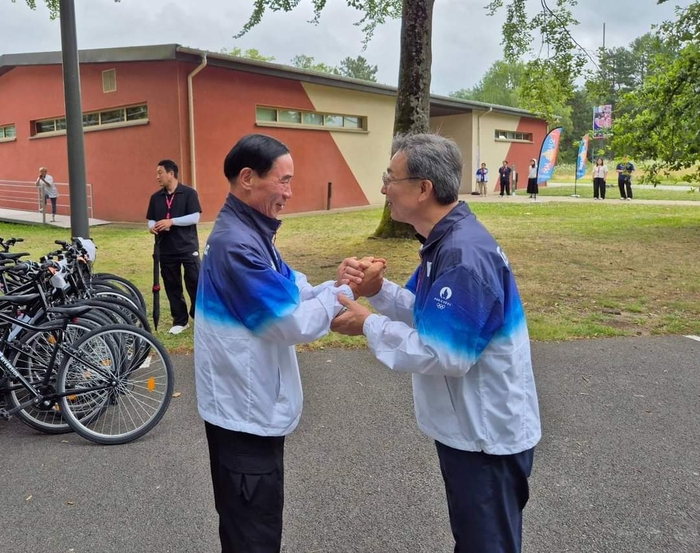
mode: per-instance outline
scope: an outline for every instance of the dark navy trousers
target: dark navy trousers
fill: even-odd
[[[496,455],[458,450],[436,442],[441,471],[445,484],[451,527],[456,543],[454,553],[520,553],[522,540],[522,512],[529,498],[528,480],[533,464],[534,448],[514,455]]]

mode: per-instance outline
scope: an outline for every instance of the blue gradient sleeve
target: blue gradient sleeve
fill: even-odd
[[[492,339],[504,326],[504,308],[497,294],[486,283],[464,267],[457,267],[440,276],[432,285],[419,316],[416,327],[422,339],[435,348],[446,349],[454,354],[475,362]]]
[[[207,318],[224,325],[242,325],[252,332],[260,333],[272,322],[292,312],[300,302],[299,290],[294,281],[291,271],[286,267],[282,274],[275,270],[268,260],[255,251],[246,248],[239,251],[227,251],[225,259],[217,259],[211,255],[207,255],[203,264],[197,301],[204,306]]]

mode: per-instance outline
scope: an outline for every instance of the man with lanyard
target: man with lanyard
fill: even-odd
[[[505,191],[505,195],[510,196],[510,186],[512,170],[508,165],[508,161],[504,159],[502,166],[498,169],[499,175],[500,192],[500,196],[503,197]]]
[[[188,328],[189,316],[194,317],[200,265],[197,226],[200,217],[201,209],[197,193],[194,189],[178,182],[178,166],[174,161],[167,159],[158,163],[156,177],[161,189],[151,196],[147,213],[148,226],[151,233],[155,235],[159,246],[161,272],[173,319],[173,326],[168,331],[172,334],[178,334]],[[183,270],[185,284],[191,305],[188,313],[187,305],[183,293]]]
[[[434,440],[445,487],[456,551],[468,553],[517,553],[521,552],[522,512],[529,498],[529,480],[535,447],[542,435],[525,314],[513,273],[505,253],[464,202],[458,200],[463,164],[457,144],[437,135],[420,134],[395,137],[392,157],[381,187],[393,220],[413,225],[422,243],[420,265],[404,287],[383,279],[366,275],[354,294],[365,296],[380,314],[372,313],[366,306],[339,295],[339,301],[348,309],[334,319],[331,329],[346,335],[365,335],[370,349],[382,364],[397,372],[412,373],[415,414],[420,429]],[[349,269],[359,270],[358,261],[345,260],[346,275],[357,275]]]

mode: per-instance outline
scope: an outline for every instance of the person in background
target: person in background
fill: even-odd
[[[616,170],[618,174],[618,185],[620,193],[620,199],[630,201],[633,197],[631,183],[632,174],[635,170],[634,165],[629,160],[628,156],[625,155],[622,161],[617,165]]]
[[[510,189],[512,170],[508,165],[508,161],[504,160],[501,167],[498,170],[499,174],[500,194],[501,198],[505,195],[510,196]]]
[[[534,158],[530,160],[530,164],[528,170],[528,177],[527,192],[532,199],[536,200],[538,192],[537,173],[537,162]]]
[[[593,178],[594,200],[604,200],[606,195],[606,180],[608,172],[608,169],[604,162],[603,158],[599,157],[596,161],[596,164],[593,170]]]
[[[347,311],[336,316],[330,328],[346,335],[365,335],[369,348],[379,361],[395,372],[411,373],[417,426],[434,441],[445,486],[449,515],[457,553],[517,553],[521,551],[522,512],[529,498],[529,478],[533,463],[534,449],[542,434],[525,312],[508,258],[490,233],[458,197],[463,164],[461,153],[455,142],[432,134],[396,136],[382,189],[393,220],[413,225],[421,241],[420,265],[404,287],[382,278],[382,271],[364,277],[355,294],[367,297],[379,315],[354,300],[338,296]]]
[[[36,181],[36,185],[43,193],[43,204],[45,210],[47,200],[50,200],[52,209],[52,217],[51,221],[55,223],[55,219],[57,211],[57,201],[59,194],[56,186],[53,177],[47,173],[47,168],[42,166],[39,170],[39,175]]]
[[[485,163],[481,163],[480,167],[476,172],[476,178],[479,194],[481,196],[487,196],[488,173],[488,169]]]
[[[161,189],[151,196],[146,216],[150,233],[156,235],[160,254],[160,268],[173,319],[173,325],[168,332],[175,335],[188,328],[189,317],[194,318],[198,281],[200,268],[199,243],[197,230],[201,209],[197,193],[194,189],[178,181],[178,166],[173,160],[165,159],[158,163],[155,177]],[[183,277],[191,305],[188,313],[187,305],[183,293]]]

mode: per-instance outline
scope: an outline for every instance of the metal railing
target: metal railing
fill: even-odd
[[[0,179],[0,209],[43,213],[45,217],[47,210],[51,212],[51,204],[50,199],[45,205],[41,187],[37,187],[34,181],[13,181]],[[57,200],[57,214],[62,215],[70,215],[69,183],[55,183],[59,196]],[[94,218],[92,186],[89,182],[86,186],[88,213],[88,218]]]

